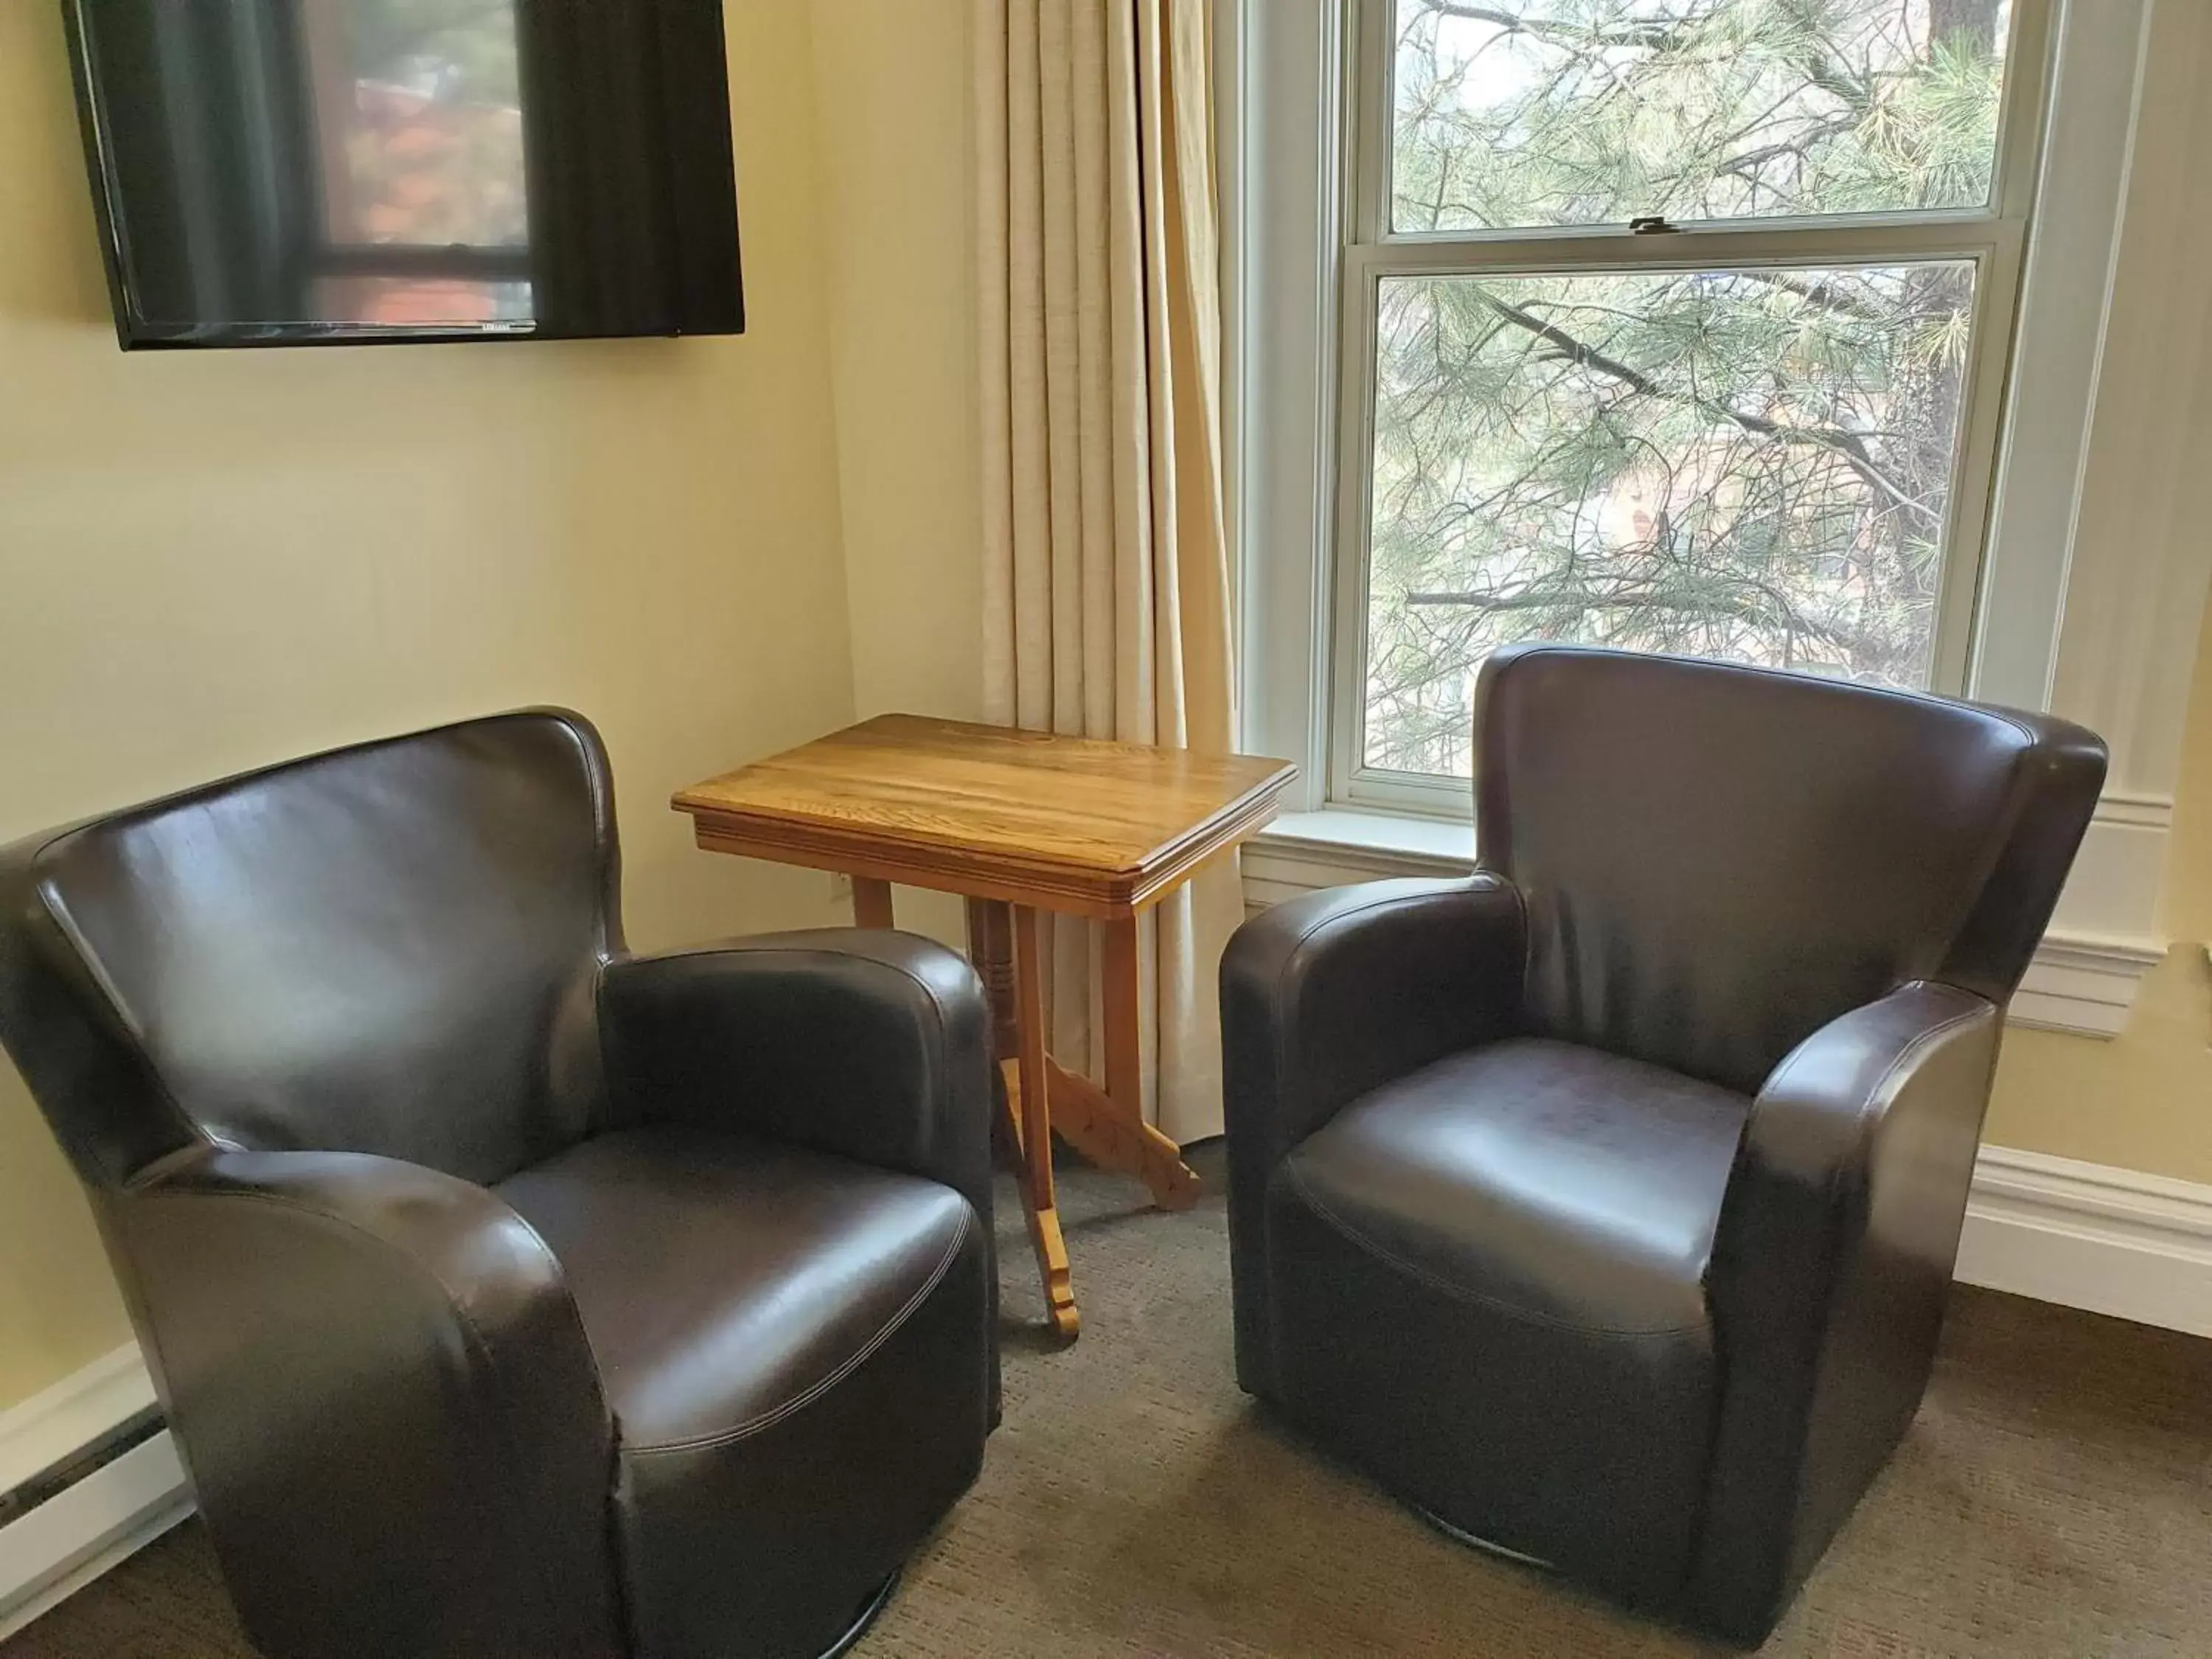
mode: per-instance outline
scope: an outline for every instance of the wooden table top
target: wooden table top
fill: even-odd
[[[679,792],[672,805],[694,817],[702,847],[1094,915],[1122,915],[1171,889],[1207,859],[1273,818],[1297,769],[1288,762],[1245,756],[1219,756],[889,714]]]

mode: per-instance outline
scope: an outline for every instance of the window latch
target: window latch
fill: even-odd
[[[1668,222],[1663,216],[1648,216],[1631,218],[1628,228],[1632,234],[1640,235],[1650,234],[1678,234],[1678,228]]]

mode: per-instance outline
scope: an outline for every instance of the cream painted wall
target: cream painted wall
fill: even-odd
[[[0,0],[0,838],[292,753],[505,706],[557,700],[591,713],[608,735],[623,796],[631,931],[641,944],[832,919],[823,878],[700,854],[664,801],[680,783],[848,720],[854,687],[844,580],[809,13],[785,0],[734,0],[729,9],[750,331],[741,340],[130,356],[114,348],[55,7]],[[0,1409],[58,1380],[128,1334],[82,1201],[11,1071],[0,1065]]]
[[[2124,1032],[2111,1042],[2022,1030],[2008,1034],[1984,1137],[1988,1142],[2212,1183],[2212,983],[2203,943],[2212,938],[2212,619],[2175,614],[2182,648],[2196,627],[2197,663],[2189,709],[2136,714],[2115,764],[2124,782],[2143,770],[2180,733],[2180,753],[2157,929],[2173,944],[2166,960],[2144,980]],[[2113,318],[2103,344],[2095,415],[2075,528],[2075,571],[2099,568],[2098,550],[2145,535],[2200,539],[2204,534],[2197,481],[2212,458],[2203,399],[2176,399],[2202,355],[2202,343],[2160,305],[2163,295],[2201,292],[2200,257],[2181,233],[2207,203],[2202,79],[2211,45],[2201,0],[2160,0],[2153,13],[2122,227],[2112,275]],[[2098,725],[2110,682],[2131,685],[2126,665],[2069,661],[2063,649],[2053,694],[2056,708]],[[2102,593],[2091,592],[2069,606],[2094,635]]]
[[[2199,648],[2161,906],[2160,931],[2176,942],[2166,962],[2145,979],[2125,1032],[2110,1042],[2027,1030],[2007,1034],[1984,1139],[1990,1142],[2212,1184],[2212,978],[2203,942],[2212,939],[2212,613],[2208,613]]]
[[[830,262],[830,337],[855,700],[863,716],[894,708],[974,720],[981,710],[981,509],[969,7],[964,0],[816,0],[812,20]]]
[[[972,720],[981,714],[981,536],[969,15],[967,0],[814,0],[812,21],[830,263],[830,347],[856,708],[861,716],[896,709]],[[899,890],[896,902],[901,923],[956,942],[963,937],[960,905],[945,896]]]

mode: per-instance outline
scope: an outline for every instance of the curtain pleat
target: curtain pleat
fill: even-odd
[[[1220,441],[1220,329],[1209,21],[1206,0],[975,0],[985,507],[985,689],[990,717],[1034,729],[1228,751],[1235,727]],[[1234,861],[1225,860],[1156,909],[1142,933],[1148,1113],[1178,1140],[1218,1133],[1220,1121],[1215,965],[1243,910]],[[1064,1065],[1097,1075],[1097,941],[1087,923],[1054,921],[1049,1014],[1053,1047]]]

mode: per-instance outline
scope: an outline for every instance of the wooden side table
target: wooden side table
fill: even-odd
[[[698,844],[705,849],[843,872],[853,878],[855,920],[864,927],[892,926],[892,882],[961,894],[967,899],[970,952],[989,988],[1023,1198],[1053,1325],[1068,1339],[1080,1328],[1054,1197],[1050,1139],[1055,1128],[1093,1162],[1143,1180],[1163,1207],[1188,1207],[1200,1190],[1176,1143],[1141,1117],[1138,916],[1273,818],[1297,769],[1286,762],[1239,756],[1220,757],[896,714],[880,717],[678,793],[672,805],[694,817]],[[1040,910],[1103,922],[1104,1089],[1054,1063],[1046,1050]]]

